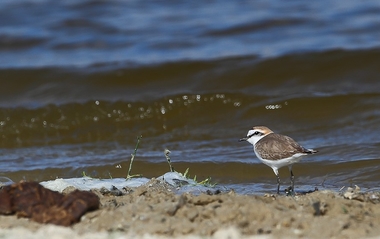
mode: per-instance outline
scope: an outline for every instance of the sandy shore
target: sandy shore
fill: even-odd
[[[51,238],[124,238],[128,237],[139,238],[166,238],[170,237],[181,238],[375,238],[380,237],[380,192],[369,192],[363,193],[358,189],[350,189],[340,193],[329,191],[317,191],[309,194],[292,196],[278,195],[238,195],[233,192],[223,193],[212,195],[202,194],[197,196],[190,194],[177,195],[173,192],[173,188],[157,180],[153,180],[137,188],[131,189],[125,194],[121,196],[115,196],[106,192],[95,191],[101,200],[101,208],[84,215],[79,223],[69,227],[39,224],[28,219],[14,216],[0,216],[0,238],[46,238],[46,234]]]

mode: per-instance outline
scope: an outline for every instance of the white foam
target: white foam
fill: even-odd
[[[88,191],[92,189],[98,189],[105,188],[110,190],[114,187],[122,191],[124,187],[129,187],[133,188],[138,187],[150,181],[148,178],[133,178],[127,179],[123,178],[103,179],[99,179],[87,177],[82,177],[80,178],[71,178],[65,179],[61,178],[49,181],[44,181],[40,183],[44,187],[54,191],[62,192],[66,188],[71,186],[76,188],[80,190]],[[195,194],[208,191],[214,191],[219,188],[213,187],[209,187],[202,185],[198,184],[194,180],[186,178],[182,174],[175,172],[169,172],[157,178],[159,180],[164,181],[172,186],[176,189],[178,193],[190,192]]]
[[[208,192],[214,193],[218,191],[225,191],[225,189],[223,189],[217,186],[215,187],[206,186],[198,183],[192,179],[187,178],[182,175],[182,174],[175,172],[168,172],[161,176],[156,179],[162,180],[176,188],[178,194],[187,193],[191,193],[197,195],[201,193]]]
[[[124,187],[137,187],[146,183],[150,180],[146,178],[135,178],[127,179],[123,178],[103,179],[99,179],[87,177],[83,177],[81,178],[73,178],[63,179],[61,178],[50,181],[46,181],[39,183],[44,187],[54,191],[62,192],[66,187],[72,186],[80,190],[87,191],[93,189],[100,189],[104,187],[107,189],[110,189],[114,187],[118,188],[120,191]]]
[[[187,185],[195,185],[197,184],[194,180],[186,178],[182,174],[175,172],[169,172],[157,178],[159,180],[163,180],[167,183],[175,187]]]

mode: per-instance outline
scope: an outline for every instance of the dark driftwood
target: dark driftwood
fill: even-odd
[[[98,196],[91,192],[77,190],[65,195],[59,193],[45,188],[36,182],[21,182],[21,183],[5,186],[0,192],[0,214],[8,215],[11,214],[15,214],[20,217],[26,217],[41,223],[50,223],[64,226],[68,226],[79,221],[82,215],[89,211],[98,209],[100,202]]]

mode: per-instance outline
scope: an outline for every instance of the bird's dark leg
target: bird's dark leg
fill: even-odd
[[[289,169],[291,177],[290,176],[291,182],[291,187],[290,189],[293,193],[294,191],[294,175],[292,171],[292,165],[287,166],[289,167]]]
[[[280,194],[280,181],[281,183],[279,175],[278,170],[277,168],[272,168],[277,178],[277,194]]]
[[[278,173],[278,169],[276,168],[272,168],[275,175],[276,175],[277,179],[277,194],[280,194],[280,183],[281,185],[280,175]]]
[[[277,194],[280,194],[280,178],[278,174],[276,174],[277,180]]]

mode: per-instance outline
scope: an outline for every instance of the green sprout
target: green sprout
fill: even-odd
[[[127,179],[129,179],[135,177],[140,177],[143,175],[139,174],[133,175],[129,174],[131,173],[133,161],[136,155],[139,144],[142,137],[142,136],[141,134],[138,138],[137,136],[137,141],[133,154],[131,154],[131,156],[129,168],[127,176],[126,180]]]
[[[189,168],[186,169],[184,173],[180,173],[174,170],[174,168],[171,163],[170,155],[171,151],[169,149],[165,149],[164,153],[167,161],[169,165],[170,171],[171,172],[176,172],[182,175],[184,178],[191,179],[189,174]],[[200,182],[197,182],[197,176],[195,175],[192,180],[197,184],[195,185],[201,185],[211,187],[213,187],[217,184],[215,183],[211,183],[211,177],[209,177],[204,180]]]
[[[211,183],[211,177],[209,177],[203,180],[204,181],[197,182],[197,176],[195,175],[192,180],[198,185],[204,185],[202,186],[212,187],[216,186],[216,183]],[[183,174],[180,173],[182,176],[188,179],[191,179],[190,176],[189,174],[188,176],[189,168],[187,168]]]
[[[188,174],[189,168],[187,168],[184,173],[183,175],[182,173],[183,177],[188,178],[189,178],[187,174]]]
[[[212,187],[216,186],[216,183],[211,183],[211,177],[210,177],[206,178],[206,179],[202,181],[197,183],[198,184],[206,186]]]

